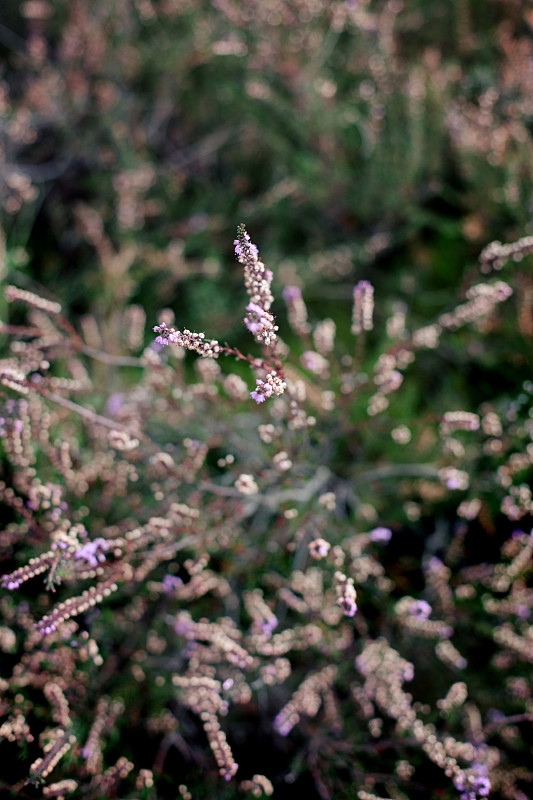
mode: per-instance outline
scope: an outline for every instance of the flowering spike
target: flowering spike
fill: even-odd
[[[374,293],[374,289],[368,280],[360,280],[353,289],[352,333],[356,335],[373,328]]]

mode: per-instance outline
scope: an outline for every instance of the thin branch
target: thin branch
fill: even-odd
[[[352,479],[351,484],[356,486],[378,480],[383,480],[400,477],[419,477],[434,480],[439,480],[439,469],[425,464],[405,464],[380,467],[366,471]]]

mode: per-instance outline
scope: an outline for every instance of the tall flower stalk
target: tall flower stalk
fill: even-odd
[[[263,360],[244,355],[236,348],[231,347],[227,344],[222,345],[215,339],[206,339],[205,334],[192,332],[187,329],[181,331],[167,326],[164,322],[152,328],[157,335],[155,341],[162,346],[173,344],[197,352],[201,357],[216,358],[221,354],[249,362],[252,369],[262,371],[262,377],[256,378],[256,385],[249,395],[258,404],[273,396],[281,396],[287,387],[284,377],[281,359],[277,347],[277,328],[274,315],[269,311],[273,300],[271,289],[273,274],[260,259],[257,246],[252,243],[243,223],[237,228],[237,237],[234,241],[235,253],[239,262],[243,265],[245,287],[250,298],[243,321],[246,328],[253,334],[255,341],[263,346]]]

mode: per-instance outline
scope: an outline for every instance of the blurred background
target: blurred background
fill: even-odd
[[[153,322],[162,307],[175,309],[177,323],[236,341],[243,335],[241,271],[231,252],[236,225],[244,221],[265,262],[274,272],[278,299],[285,284],[299,284],[309,307],[338,320],[339,335],[348,334],[351,287],[363,277],[376,285],[377,319],[384,321],[396,303],[404,302],[420,324],[442,311],[477,269],[477,255],[489,241],[514,239],[531,231],[533,88],[532,34],[533,4],[519,0],[287,0],[214,0],[27,0],[3,0],[0,11],[0,199],[8,281],[59,300],[74,319],[90,313],[106,333],[111,351],[124,306],[140,302]]]

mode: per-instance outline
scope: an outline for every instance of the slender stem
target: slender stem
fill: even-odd
[[[373,481],[398,477],[419,477],[436,480],[439,479],[439,469],[425,464],[407,464],[403,465],[399,465],[385,466],[369,470],[357,476],[351,481],[352,485],[359,485]]]

